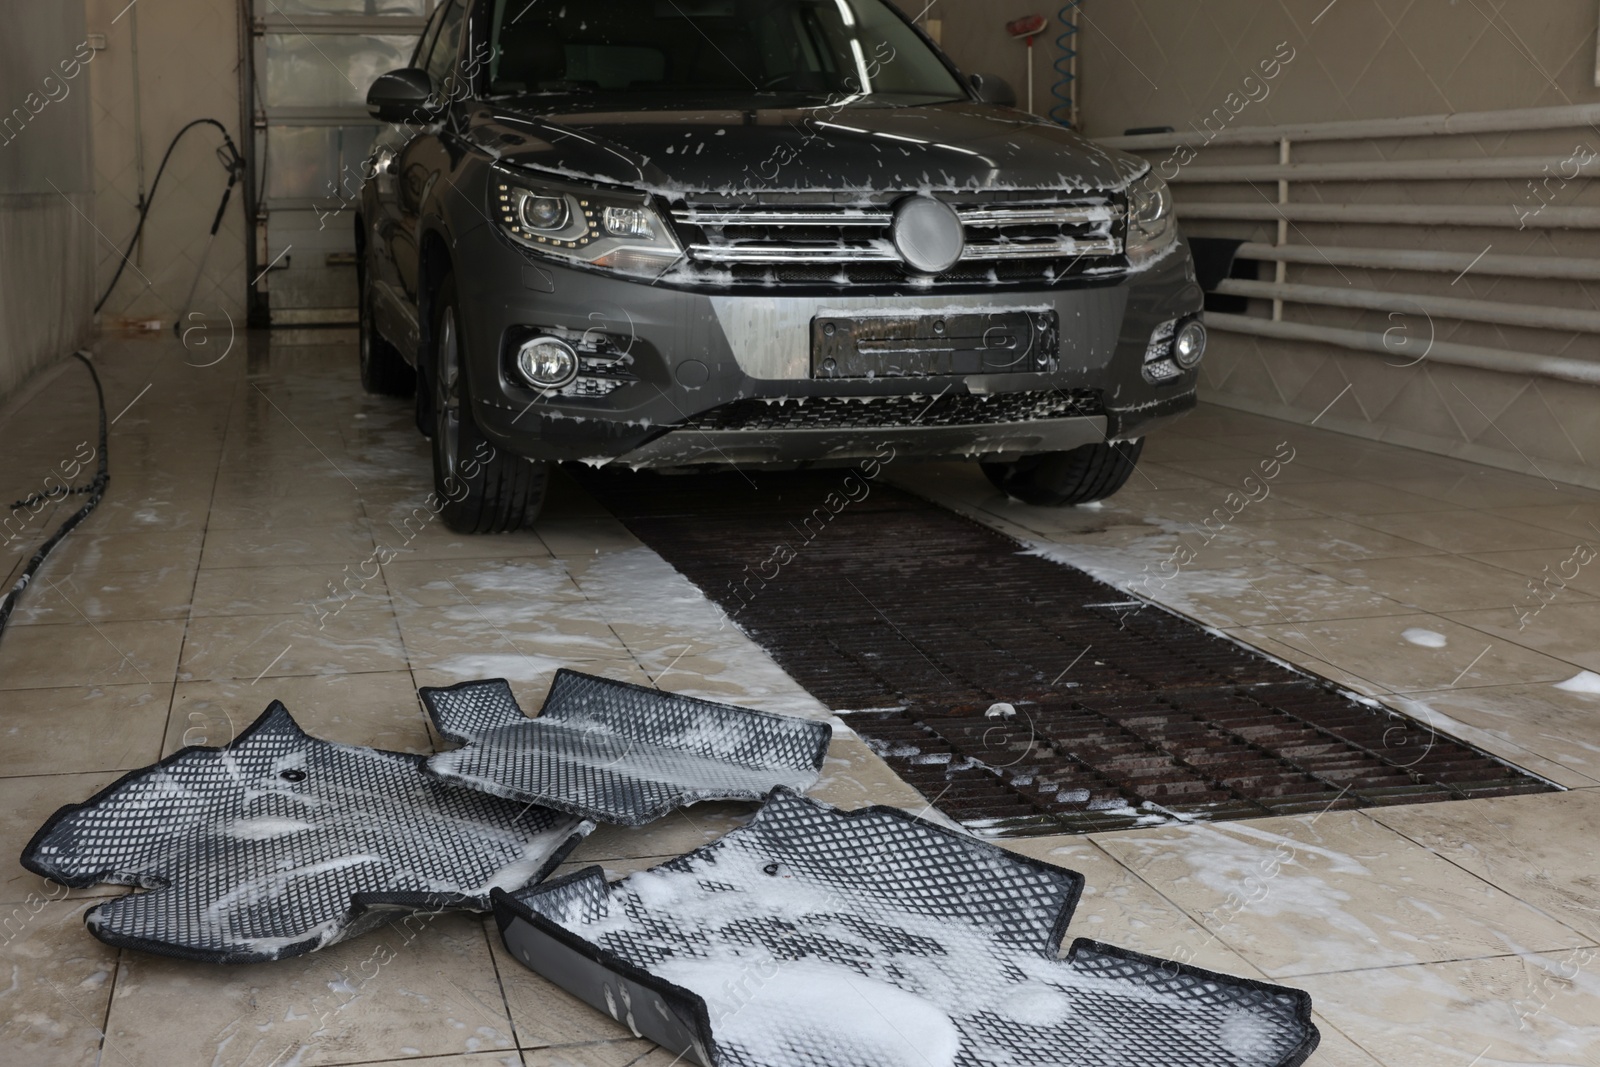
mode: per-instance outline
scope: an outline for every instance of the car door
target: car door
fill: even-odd
[[[446,177],[450,157],[441,139],[448,135],[449,106],[440,116],[443,121],[416,128],[415,134],[398,151],[392,164],[395,174],[395,198],[396,224],[393,235],[394,261],[400,285],[411,308],[420,308],[420,226],[425,206],[437,182]],[[466,22],[466,0],[452,0],[441,9],[439,26],[422,66],[429,74],[437,97],[447,99],[447,81],[455,71]]]
[[[373,217],[366,222],[371,249],[366,261],[375,315],[384,336],[401,343],[401,349],[414,360],[419,335],[415,304],[407,297],[400,262],[414,262],[416,254],[403,222],[397,161],[407,144],[420,134],[418,124],[386,124],[379,129],[366,164],[373,196]],[[435,8],[407,65],[414,68],[425,67],[450,4],[444,3]]]

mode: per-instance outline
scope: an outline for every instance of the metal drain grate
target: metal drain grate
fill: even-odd
[[[1027,555],[1005,536],[888,486],[826,471],[784,474],[720,474],[665,477],[604,472],[583,475],[586,484],[629,528],[713,598],[797,680],[831,708],[853,711],[847,719],[907,781],[968,828],[991,834],[1090,832],[1177,818],[1225,819],[1549,791],[1549,784],[1381,705],[1362,702],[1061,564]]]

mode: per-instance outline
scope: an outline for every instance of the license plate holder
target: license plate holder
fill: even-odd
[[[1053,310],[975,310],[946,314],[923,312],[876,315],[819,315],[812,320],[812,377],[818,379],[913,378],[1054,371],[1058,365],[1060,337],[1058,314]]]

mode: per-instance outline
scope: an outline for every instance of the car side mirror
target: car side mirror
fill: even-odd
[[[1008,107],[1016,107],[1017,97],[1015,90],[1005,79],[993,74],[977,73],[970,76],[970,81],[981,102]]]
[[[368,113],[379,120],[392,123],[425,122],[431,120],[438,109],[438,103],[429,74],[423,69],[407,67],[398,69],[382,74],[373,82],[367,94]]]

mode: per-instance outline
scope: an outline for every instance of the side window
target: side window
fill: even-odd
[[[464,5],[458,0],[454,0],[449,5],[440,24],[439,32],[428,59],[426,67],[436,91],[448,96],[457,78],[456,66],[464,23]]]
[[[433,12],[424,28],[416,49],[412,56],[409,66],[413,68],[422,68],[437,36],[440,24],[444,15],[444,7],[440,6]]]

